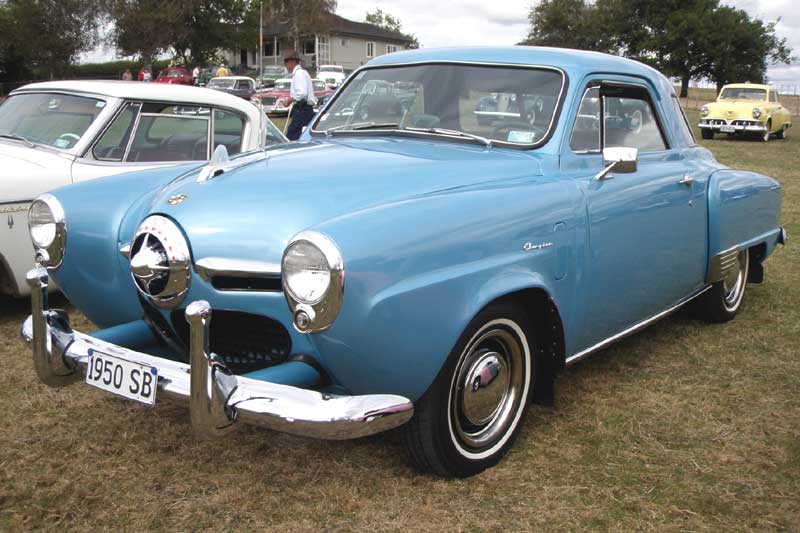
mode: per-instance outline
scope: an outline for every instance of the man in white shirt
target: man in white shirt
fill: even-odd
[[[290,99],[284,101],[284,106],[293,105],[289,119],[290,123],[287,132],[287,139],[292,140],[298,140],[303,130],[310,122],[314,114],[313,108],[316,104],[312,82],[309,74],[302,66],[299,52],[295,50],[290,50],[284,54],[284,66],[291,72],[292,78],[290,90]]]
[[[200,70],[199,66],[195,66],[192,72],[193,83],[194,85],[198,85],[198,79],[200,74]]]

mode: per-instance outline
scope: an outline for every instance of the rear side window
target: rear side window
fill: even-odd
[[[671,101],[672,100],[675,111],[679,117],[679,134],[687,145],[691,146],[697,143],[685,113],[677,97],[672,95]]]
[[[244,126],[244,121],[242,117],[234,113],[223,110],[215,110],[214,115],[214,149],[221,145],[225,146],[229,154],[233,154],[241,152],[242,144],[242,138]]]
[[[769,101],[772,102],[777,102],[777,96],[775,92],[776,91],[770,91],[769,96]]]

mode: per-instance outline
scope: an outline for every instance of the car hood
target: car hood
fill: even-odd
[[[0,139],[0,184],[0,204],[20,200],[31,200],[43,193],[60,186],[70,183],[70,168],[74,157],[69,154],[64,154],[39,147],[35,148],[30,148],[16,141]]]
[[[751,100],[731,100],[729,101],[712,103],[707,105],[709,111],[708,118],[723,118],[727,119],[736,118],[752,119],[752,110],[756,107],[764,108],[768,102],[758,102]]]
[[[387,204],[407,201],[433,194],[447,194],[464,188],[493,186],[500,181],[541,176],[541,165],[538,157],[531,153],[507,149],[488,150],[481,146],[450,142],[380,137],[368,138],[363,137],[281,146],[267,151],[270,157],[226,173],[205,182],[197,182],[195,173],[174,182],[162,191],[151,206],[151,212],[167,214],[181,225],[190,240],[195,259],[206,257],[227,257],[279,262],[287,241],[300,231],[314,228],[334,219]]]

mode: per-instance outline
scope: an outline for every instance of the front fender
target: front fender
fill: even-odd
[[[561,272],[562,242],[570,239],[573,232],[556,230],[557,223],[573,228],[574,207],[566,186],[558,181],[544,180],[501,189],[464,191],[437,195],[377,208],[326,223],[316,229],[334,239],[345,257],[346,285],[341,313],[331,329],[312,337],[318,351],[335,380],[354,393],[401,393],[415,401],[427,390],[470,320],[487,304],[507,294],[524,289],[543,289],[557,301],[564,290],[557,278]],[[525,242],[551,244],[533,251],[524,249]]]

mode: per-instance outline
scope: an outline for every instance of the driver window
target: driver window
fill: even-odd
[[[130,139],[137,115],[141,106],[141,103],[129,103],[125,107],[115,119],[108,129],[102,135],[93,148],[92,153],[97,161],[121,162],[123,160],[126,148]]]
[[[659,127],[654,110],[648,98],[635,96],[637,91],[625,91],[624,96],[610,94],[603,96],[604,108],[604,126],[605,138],[604,147],[627,147],[636,148],[641,151],[665,150],[667,147]]]

